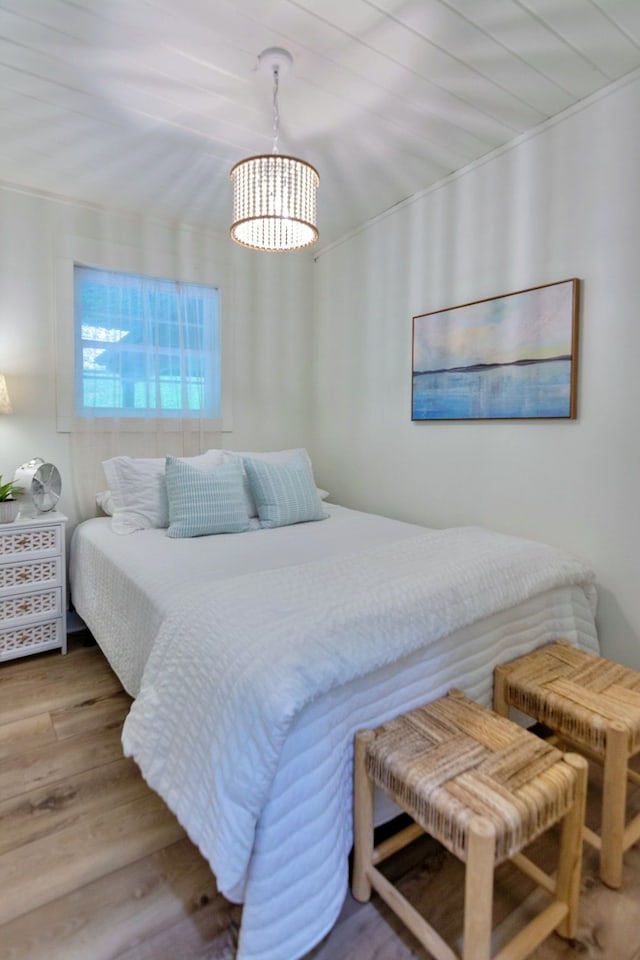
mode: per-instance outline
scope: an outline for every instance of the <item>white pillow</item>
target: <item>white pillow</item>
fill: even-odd
[[[117,534],[127,534],[140,530],[154,528],[167,528],[169,524],[169,510],[165,479],[165,458],[133,458],[122,456],[104,461],[102,465],[111,494],[113,513],[111,519],[111,529]],[[207,470],[219,465],[225,460],[222,450],[210,450],[205,453],[194,457],[180,459],[192,466]]]
[[[292,448],[276,451],[250,452],[241,452],[229,450],[223,451],[225,458],[245,458],[262,461],[269,463],[285,463],[301,455],[306,458],[311,467],[311,460],[305,448]],[[244,488],[248,517],[253,518],[258,517],[258,511],[251,491],[250,482],[244,470]]]
[[[102,512],[108,516],[113,516],[115,507],[114,507],[112,495],[110,490],[100,491],[96,496],[96,504],[102,511]]]

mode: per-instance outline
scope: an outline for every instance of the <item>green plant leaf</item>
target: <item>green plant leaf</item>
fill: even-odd
[[[2,476],[0,473],[0,502],[3,502],[12,499],[23,492],[23,488],[19,484],[14,481],[9,481],[2,484]]]

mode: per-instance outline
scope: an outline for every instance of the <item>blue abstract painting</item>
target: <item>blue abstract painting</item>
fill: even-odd
[[[412,420],[554,418],[576,418],[576,369],[578,298],[579,281],[575,278],[413,317]]]

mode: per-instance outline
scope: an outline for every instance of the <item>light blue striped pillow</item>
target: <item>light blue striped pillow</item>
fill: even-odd
[[[169,537],[182,538],[224,533],[236,533],[248,530],[250,525],[245,503],[242,466],[240,462],[227,462],[210,471],[194,467],[177,458],[167,456],[165,468],[165,478],[169,508],[169,525],[167,533]]]
[[[306,454],[297,454],[284,463],[272,463],[256,459],[243,458],[244,465],[258,513],[261,527],[275,527],[303,522],[322,520],[328,516],[324,511],[316,487],[311,466]]]

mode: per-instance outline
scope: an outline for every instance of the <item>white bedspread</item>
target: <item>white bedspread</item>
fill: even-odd
[[[202,592],[215,580],[225,580],[243,574],[320,560],[423,534],[423,527],[330,504],[326,506],[331,518],[326,522],[297,524],[273,529],[253,530],[241,535],[225,534],[185,539],[168,538],[164,529],[145,530],[129,536],[120,536],[111,532],[108,518],[93,518],[79,525],[74,532],[71,544],[69,574],[74,606],[89,627],[127,692],[136,697],[140,689],[144,667],[158,632],[164,620],[179,603],[183,592],[193,587]]]
[[[292,726],[301,727],[300,718],[348,685],[433,647],[434,658],[443,657],[443,639],[467,626],[555,588],[581,588],[589,606],[595,603],[591,573],[580,562],[552,547],[475,528],[458,528],[428,532],[358,554],[238,576],[213,583],[203,598],[201,584],[183,593],[180,607],[165,619],[146,663],[140,693],[123,728],[124,751],[135,758],[149,784],[161,794],[210,863],[221,891],[231,899],[246,902],[238,957],[265,960],[293,960],[312,947],[335,920],[346,884],[345,843],[351,841],[344,789],[340,787],[341,818],[323,793],[314,812],[314,838],[322,838],[299,859],[305,871],[296,876],[295,857],[283,871],[275,861],[271,844],[272,874],[263,872],[269,856],[261,854],[267,821],[272,817],[273,781],[279,777],[278,795],[286,795],[287,737]],[[349,780],[351,726],[345,724],[328,753],[325,745],[322,758],[335,769],[323,770],[321,781],[329,791]],[[320,878],[321,888],[310,891],[304,877]],[[442,663],[434,659],[433,674],[442,676]],[[324,870],[341,855],[342,868]],[[458,654],[449,650],[446,662],[455,664]],[[381,718],[389,706],[381,702],[378,713]],[[424,700],[434,695],[434,689],[425,689]],[[288,805],[298,802],[292,789]],[[473,674],[473,664],[460,671]]]

